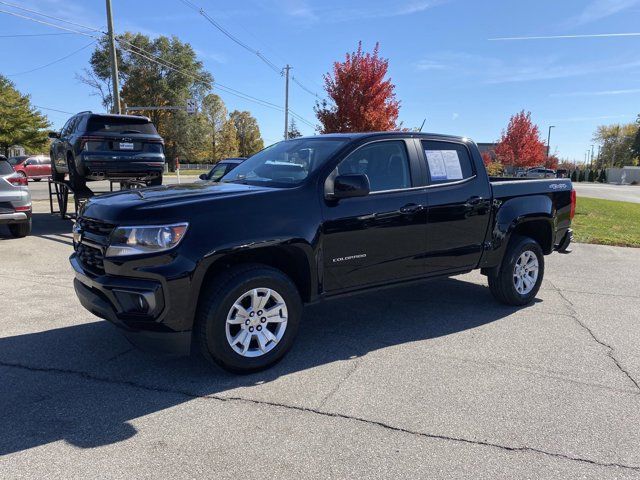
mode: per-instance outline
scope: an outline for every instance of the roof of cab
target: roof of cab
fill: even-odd
[[[444,134],[439,134],[423,132],[413,132],[391,131],[384,131],[380,132],[343,133],[334,133],[311,136],[301,137],[306,139],[317,138],[345,138],[351,140],[357,140],[369,138],[396,136],[400,137],[423,138],[434,138],[461,141],[470,141],[470,139],[466,137]]]

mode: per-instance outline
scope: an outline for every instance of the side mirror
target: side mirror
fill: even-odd
[[[334,181],[334,192],[329,198],[338,199],[367,196],[370,192],[370,183],[366,174],[344,174],[336,177]]]
[[[56,139],[61,137],[60,136],[59,132],[51,131],[48,133],[48,137],[52,139]]]
[[[204,173],[199,175],[199,179],[204,180],[208,180],[208,174],[206,173]]]

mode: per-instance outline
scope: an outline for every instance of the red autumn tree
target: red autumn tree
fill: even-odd
[[[483,161],[484,165],[487,166],[491,163],[493,162],[493,160],[490,153],[486,151],[481,154]]]
[[[334,62],[333,73],[324,75],[324,85],[330,102],[316,103],[315,112],[321,124],[320,133],[379,131],[396,130],[400,103],[395,97],[394,86],[390,79],[385,79],[388,69],[388,60],[379,56],[379,46],[377,42],[372,53],[363,53],[360,41],[356,52],[348,53],[344,62]]]
[[[544,164],[546,147],[540,138],[538,127],[531,122],[531,113],[523,111],[511,117],[506,131],[503,131],[501,139],[495,150],[497,157],[503,164],[518,167],[531,167]]]
[[[547,158],[546,159],[544,163],[545,168],[553,169],[554,170],[558,169],[559,162],[560,160],[554,153]]]

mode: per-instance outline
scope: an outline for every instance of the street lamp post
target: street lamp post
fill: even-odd
[[[551,129],[556,127],[552,125],[550,125],[548,131],[547,150],[546,158],[549,159],[550,153],[550,141]]]

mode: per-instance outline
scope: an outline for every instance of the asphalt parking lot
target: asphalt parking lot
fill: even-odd
[[[240,377],[212,369],[198,359],[170,359],[150,356],[132,349],[113,327],[82,309],[74,294],[68,257],[71,252],[70,224],[45,213],[48,204],[35,202],[34,235],[20,240],[10,239],[6,227],[0,227],[0,279],[4,286],[0,304],[0,466],[3,478],[394,478],[640,478],[640,291],[640,250],[577,244],[573,254],[547,256],[547,272],[538,301],[523,310],[498,305],[490,296],[484,277],[476,273],[307,307],[296,346],[279,365],[263,373]]]

